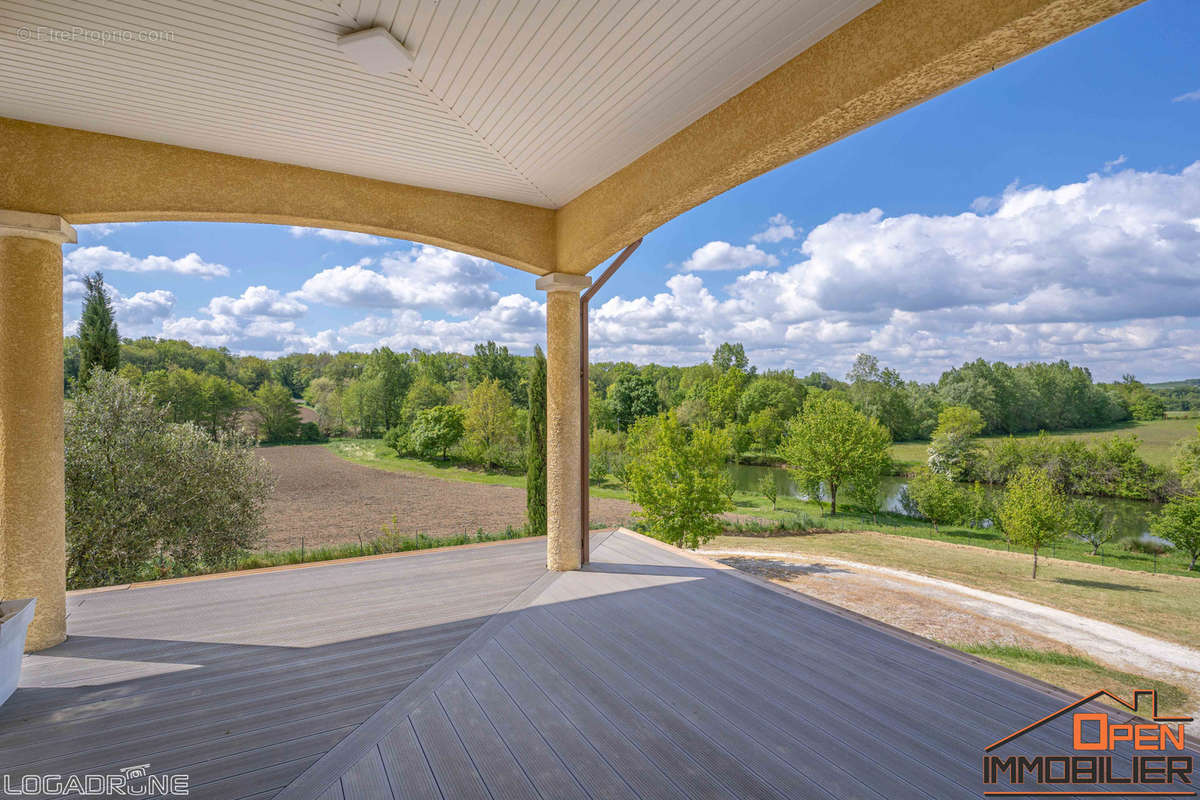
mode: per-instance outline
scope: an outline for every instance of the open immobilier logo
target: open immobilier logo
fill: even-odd
[[[1185,741],[1185,725],[1194,718],[1159,716],[1156,690],[1135,690],[1131,703],[1103,689],[1070,704],[986,746],[982,766],[984,797],[1025,797],[1082,796],[1189,797],[1197,795],[1192,781],[1194,773],[1193,755]],[[1072,716],[1070,748],[1059,752],[1030,754],[1027,746],[1020,754],[1005,754],[1006,746],[1068,713]],[[1107,697],[1136,714],[1140,700],[1149,699],[1152,712],[1150,721],[1136,719],[1113,721],[1108,713],[1079,710],[1100,697]]]

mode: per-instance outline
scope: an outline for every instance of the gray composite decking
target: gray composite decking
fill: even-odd
[[[1071,698],[919,639],[673,551],[633,534],[617,532],[599,541],[586,570],[557,575],[502,623],[468,642],[333,749],[279,795],[279,800],[427,798],[948,798],[983,796],[980,769],[984,746],[1064,706]],[[1064,717],[1022,736],[1003,753],[1069,753],[1069,719]]]
[[[67,642],[25,658],[19,690],[0,710],[0,775],[104,773],[149,761],[154,772],[188,772],[194,797],[231,798],[273,795],[544,574],[545,542],[541,539],[157,586],[69,594]]]
[[[30,661],[29,683],[0,714],[0,767],[70,769],[150,762],[154,771],[185,771],[193,776],[193,797],[349,800],[403,798],[730,798],[949,798],[981,796],[980,766],[985,745],[1062,707],[1071,698],[944,648],[623,532],[593,536],[592,563],[582,571],[550,575],[543,571],[544,541],[529,542],[253,577],[96,595],[73,609],[70,642]],[[1065,716],[1006,745],[1004,754],[1068,753],[1069,721]]]

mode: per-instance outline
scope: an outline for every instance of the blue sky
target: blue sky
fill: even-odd
[[[689,364],[704,360],[721,340],[744,341],[756,364],[843,375],[857,352],[871,352],[909,378],[931,379],[968,359],[1070,359],[1107,381],[1129,371],[1150,380],[1200,376],[1200,64],[1200,15],[1193,0],[1152,0],[1126,13],[713,199],[654,232],[593,303],[593,359]],[[475,341],[491,337],[524,354],[544,338],[543,300],[526,273],[454,253],[392,240],[275,226],[202,223],[80,226],[79,245],[65,248],[65,323],[70,334],[79,315],[80,274],[99,267],[115,291],[121,335],[159,335],[265,355],[294,351],[417,347],[468,351]]]

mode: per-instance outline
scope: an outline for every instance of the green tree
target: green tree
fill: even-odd
[[[254,395],[254,408],[259,418],[263,440],[269,442],[279,442],[296,438],[300,424],[300,414],[290,390],[282,384],[274,382],[263,383]]]
[[[110,294],[105,286],[102,273],[96,272],[91,275],[84,276],[85,292],[82,314],[78,326],[79,354],[78,375],[80,384],[86,384],[92,371],[97,368],[114,372],[118,368],[120,346],[117,326],[114,320]]]
[[[509,392],[515,403],[526,400],[521,385],[521,374],[516,357],[510,354],[507,347],[498,345],[490,340],[483,344],[475,344],[474,353],[468,364],[468,380],[472,387],[488,379],[496,380]]]
[[[743,346],[741,343],[732,343],[724,342],[715,349],[711,361],[714,368],[720,373],[733,369],[748,374],[753,372]]]
[[[767,500],[771,503],[772,511],[777,510],[778,486],[775,480],[774,475],[768,472],[762,475],[757,483],[758,492]]]
[[[382,383],[378,376],[371,378],[356,378],[349,381],[340,394],[342,409],[342,415],[348,425],[356,428],[359,436],[370,437],[376,434],[382,422],[380,411],[379,395],[382,390]],[[406,418],[411,419],[415,414],[407,414],[406,406]]]
[[[395,352],[388,348],[383,347],[375,350],[368,356],[362,372],[362,379],[372,382],[369,400],[374,406],[374,413],[383,429],[388,430],[401,421],[402,408],[407,394],[413,382],[413,371],[408,354]]]
[[[710,387],[707,398],[711,419],[717,425],[724,426],[736,420],[739,403],[744,388],[750,379],[746,373],[738,369],[726,369]]]
[[[1165,505],[1159,514],[1152,522],[1151,529],[1154,534],[1170,542],[1177,548],[1190,556],[1188,570],[1195,570],[1200,551],[1200,495],[1185,495],[1173,499]]]
[[[1025,466],[1020,468],[1014,477],[1009,481],[1000,510],[1000,518],[1006,534],[1013,543],[1030,547],[1033,552],[1033,579],[1037,577],[1038,551],[1059,539],[1068,523],[1065,500],[1045,471],[1035,467]]]
[[[96,369],[66,410],[65,434],[67,587],[83,588],[231,566],[239,554],[262,543],[265,505],[273,483],[269,469],[246,438],[222,432],[214,439],[191,423],[171,424],[146,391],[110,372]]]
[[[660,411],[660,400],[654,383],[646,377],[636,373],[622,375],[608,388],[607,397],[614,415],[618,431],[627,431],[641,417],[655,415]]]
[[[1114,529],[1103,505],[1094,499],[1087,498],[1073,501],[1068,506],[1068,519],[1070,532],[1092,547],[1091,555],[1097,555],[1100,547],[1113,538]]]
[[[345,418],[343,410],[342,387],[330,377],[322,376],[310,382],[304,393],[304,400],[315,412],[319,429],[323,435],[327,436],[339,433],[345,429]]]
[[[933,432],[931,445],[928,450],[930,469],[946,475],[956,481],[963,480],[974,466],[978,453],[978,445],[975,438],[985,427],[985,421],[979,412],[967,406],[950,406],[943,409],[938,416],[938,424]]]
[[[460,406],[446,405],[423,410],[419,412],[408,432],[407,438],[410,446],[422,455],[427,456],[440,452],[442,460],[446,460],[449,449],[457,444],[464,436],[464,412]]]
[[[746,430],[754,444],[762,452],[772,452],[777,448],[784,431],[784,425],[778,413],[773,408],[763,408],[752,413],[745,424]]]
[[[850,383],[849,395],[855,406],[865,414],[876,419],[887,428],[894,439],[910,439],[917,435],[916,420],[909,399],[909,393],[898,372],[889,368],[881,368],[877,358],[868,354],[859,354],[846,378]]]
[[[865,470],[855,476],[848,488],[850,498],[861,510],[870,514],[873,521],[877,521],[878,512],[882,509],[885,497],[883,491],[883,475],[890,467],[882,466],[877,470]]]
[[[531,535],[545,535],[547,531],[547,446],[546,389],[546,359],[540,346],[535,346],[528,382],[528,411],[526,496],[528,525]]]
[[[677,546],[695,548],[719,533],[721,528],[717,515],[732,508],[732,486],[723,466],[731,445],[725,432],[700,427],[689,432],[672,413],[642,418],[634,426],[629,435],[628,485],[633,499],[641,508],[634,514],[644,522],[650,535]]]
[[[888,431],[874,419],[868,418],[846,401],[829,392],[809,394],[800,414],[789,421],[779,452],[801,486],[809,488],[823,484],[829,491],[831,514],[836,514],[838,490],[843,486],[870,480],[884,471],[890,463],[889,449],[891,441]]]
[[[745,387],[738,400],[737,419],[748,423],[753,415],[761,411],[772,411],[780,421],[790,419],[800,408],[807,393],[806,387],[788,373],[772,373],[753,378]]]
[[[412,419],[422,410],[448,404],[451,398],[451,393],[448,387],[438,382],[428,374],[420,374],[415,380],[409,390],[403,406],[405,418]]]
[[[968,496],[956,483],[943,473],[936,472],[927,467],[918,471],[909,479],[907,490],[918,511],[932,522],[935,533],[939,532],[939,525],[959,523],[968,515]]]
[[[591,431],[589,451],[589,473],[591,480],[599,482],[609,475],[619,475],[626,459],[623,435],[600,428]]]
[[[493,379],[486,379],[472,390],[466,411],[465,424],[468,446],[473,456],[485,466],[491,468],[507,462],[516,444],[516,416],[509,394],[499,382]]]
[[[145,375],[142,382],[158,404],[165,407],[168,420],[174,422],[192,422],[207,430],[215,440],[221,431],[231,432],[239,427],[241,411],[251,405],[250,393],[241,385],[216,375],[204,375],[189,369],[172,368],[165,370],[156,370]]]
[[[1197,436],[1178,441],[1175,446],[1174,467],[1180,476],[1183,487],[1192,492],[1200,492],[1200,425],[1197,425]]]

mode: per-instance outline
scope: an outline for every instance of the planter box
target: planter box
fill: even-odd
[[[16,689],[20,673],[27,629],[33,617],[36,603],[36,598],[0,602],[0,643],[0,706],[4,703]]]

